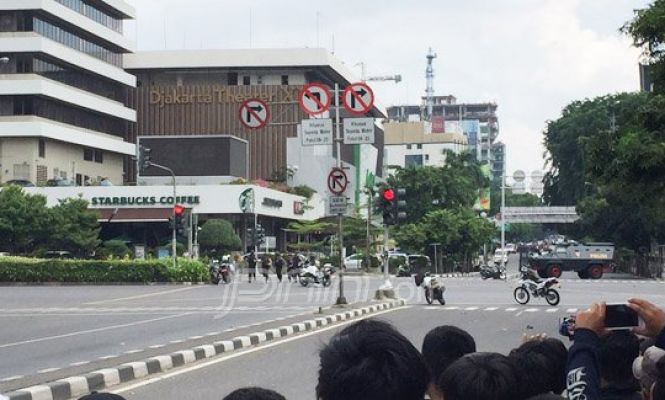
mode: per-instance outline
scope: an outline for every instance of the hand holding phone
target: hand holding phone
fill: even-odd
[[[620,330],[633,329],[639,327],[639,317],[637,312],[625,304],[612,304],[606,305],[605,318],[605,327],[610,330]]]

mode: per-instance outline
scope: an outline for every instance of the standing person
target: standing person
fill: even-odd
[[[285,261],[281,254],[277,253],[276,259],[275,262],[275,271],[279,282],[281,283],[282,281],[282,270],[285,264]]]
[[[300,259],[297,254],[293,254],[291,258],[290,263],[287,269],[288,279],[290,283],[292,280],[295,282],[299,281],[298,280],[297,274],[297,270],[299,267],[300,263]]]
[[[252,281],[252,277],[256,282],[256,276],[257,260],[254,251],[251,251],[247,258],[247,260],[249,281],[250,284]]]
[[[262,262],[262,274],[265,279],[266,284],[267,283],[269,279],[269,272],[272,264],[272,260],[267,254],[263,257]]]

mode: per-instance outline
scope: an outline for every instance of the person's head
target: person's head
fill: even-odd
[[[560,394],[565,390],[566,384],[566,365],[568,352],[564,344],[560,341],[556,339],[547,338],[542,340],[529,341],[523,344],[518,348],[510,352],[510,357],[520,369],[524,383],[524,390],[523,394],[528,397],[553,392],[551,393]]]
[[[222,399],[224,400],[286,400],[284,396],[272,390],[255,387],[249,387],[245,388],[237,389]]]
[[[355,322],[336,334],[320,352],[320,370],[316,389],[317,399],[323,400],[422,400],[429,380],[427,368],[418,350],[400,333],[388,323],[371,319]]]
[[[665,393],[665,350],[655,346],[652,346],[645,350],[643,356],[637,358],[633,365],[633,373],[635,378],[639,380],[644,398],[649,399],[660,378],[660,390]],[[661,398],[665,399],[665,396]]]
[[[629,331],[615,331],[601,338],[601,344],[599,350],[599,360],[601,377],[605,384],[622,384],[634,380],[633,369],[633,362],[639,357],[640,345],[639,340],[635,334]]]
[[[474,338],[467,332],[459,328],[452,326],[439,326],[428,332],[424,339],[422,346],[422,352],[423,358],[430,372],[430,378],[432,382],[436,382],[437,378],[443,373],[448,366],[458,359],[467,354],[476,352],[476,344]]]
[[[520,372],[512,360],[500,354],[492,353],[475,353],[464,356],[450,365],[437,381],[437,386],[443,394],[445,400],[513,400],[523,398],[521,387]]]
[[[119,395],[111,393],[105,393],[93,392],[91,393],[83,396],[78,399],[79,400],[125,400],[125,398]],[[1,400],[2,396],[0,396]]]

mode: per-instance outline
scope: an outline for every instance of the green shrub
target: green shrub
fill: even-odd
[[[183,259],[179,259],[177,267],[173,268],[170,259],[139,261],[141,260],[81,260],[37,259],[13,257],[2,257],[0,261],[0,282],[25,282],[30,283],[53,282],[82,283],[112,283],[116,282],[135,283],[166,282],[207,282],[207,266],[199,261]]]
[[[119,240],[110,240],[103,243],[103,247],[107,252],[107,254],[112,256],[116,258],[123,258],[126,256],[131,255],[131,252],[128,246],[123,241]]]

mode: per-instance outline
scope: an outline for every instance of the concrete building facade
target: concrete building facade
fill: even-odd
[[[124,140],[127,125],[136,122],[136,112],[128,104],[128,91],[135,86],[136,79],[122,68],[122,55],[134,51],[134,44],[123,36],[123,20],[136,17],[134,9],[122,0],[5,0],[0,6],[0,183],[15,180],[44,185],[50,180],[66,180],[79,185],[92,184],[105,178],[116,184],[122,184],[124,178],[123,161],[135,154],[135,145]]]

